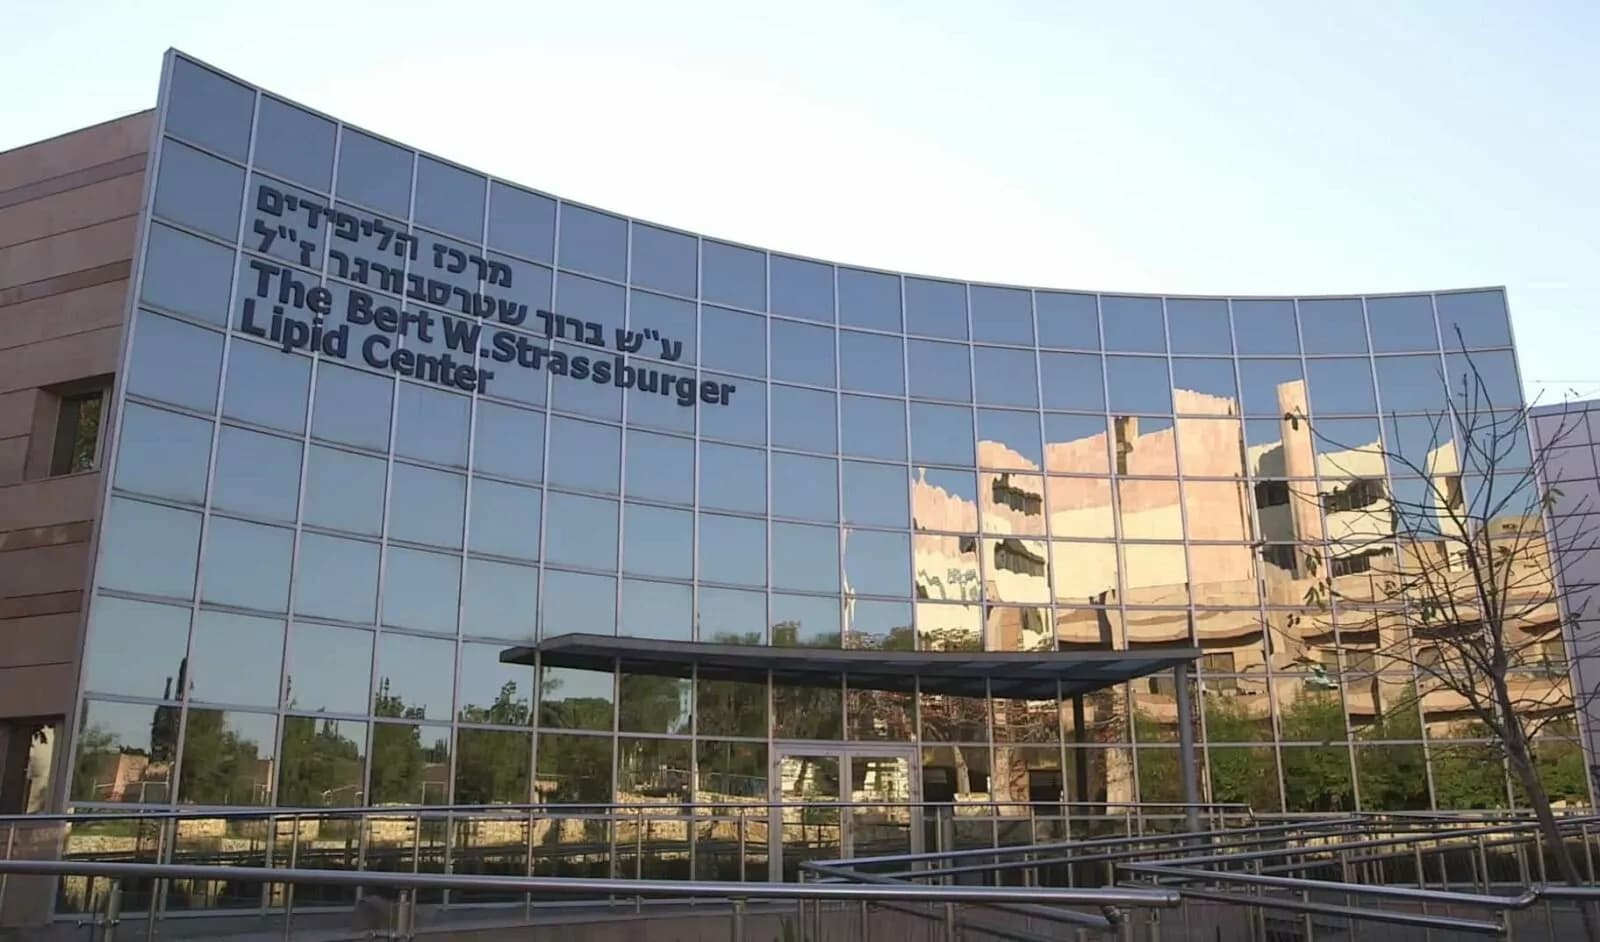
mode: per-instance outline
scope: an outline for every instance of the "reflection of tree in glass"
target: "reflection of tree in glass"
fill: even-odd
[[[1212,801],[1220,803],[1244,803],[1256,810],[1277,810],[1280,804],[1277,784],[1276,763],[1269,748],[1211,746],[1208,751]],[[1237,697],[1207,695],[1204,700],[1207,743],[1248,743],[1269,739],[1268,731],[1259,720],[1250,715],[1248,707]]]
[[[226,725],[226,715],[219,710],[191,709],[186,726],[179,792],[181,801],[220,805],[251,805],[268,803],[270,787],[268,764],[260,756],[260,744],[251,739],[244,738]]]
[[[279,805],[312,807],[357,804],[361,800],[362,758],[360,744],[342,735],[336,720],[319,720],[308,717],[285,718],[279,796]]]
[[[409,724],[380,723],[374,725],[372,741],[372,765],[369,801],[374,804],[424,804],[443,801],[447,798],[440,771],[448,765],[448,744],[446,740],[438,740],[426,747],[422,741],[422,727]]]
[[[1353,811],[1354,801],[1348,751],[1341,743],[1347,737],[1343,705],[1338,697],[1324,692],[1305,694],[1281,709],[1282,738],[1286,742],[1316,743],[1316,746],[1286,746],[1282,751],[1284,785],[1288,811]]]
[[[1422,810],[1430,807],[1427,779],[1426,755],[1419,741],[1422,737],[1421,719],[1417,709],[1417,692],[1414,684],[1407,684],[1394,703],[1361,732],[1356,750],[1356,760],[1362,807],[1366,810]],[[1393,740],[1405,741],[1388,745]],[[1369,745],[1365,743],[1385,743],[1381,745]],[[1382,701],[1374,696],[1374,703]]]

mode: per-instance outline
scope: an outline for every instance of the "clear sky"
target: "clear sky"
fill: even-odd
[[[1529,392],[1600,394],[1600,3],[1590,1],[1385,3],[865,3],[482,2],[149,2],[0,0],[0,150],[154,104],[161,51],[172,45],[293,99],[462,163],[573,199],[722,237],[848,262],[959,277],[1060,287],[1207,293],[1347,293],[1506,284]]]

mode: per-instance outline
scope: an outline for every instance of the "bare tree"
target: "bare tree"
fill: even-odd
[[[1574,658],[1596,656],[1595,651],[1568,650],[1582,634],[1561,629],[1584,613],[1569,576],[1597,546],[1595,528],[1581,524],[1585,500],[1565,503],[1559,481],[1551,480],[1551,450],[1570,437],[1582,413],[1541,414],[1542,448],[1530,448],[1533,417],[1521,401],[1495,403],[1480,368],[1466,352],[1451,355],[1452,370],[1442,378],[1443,407],[1427,416],[1409,418],[1407,432],[1391,425],[1388,443],[1338,441],[1299,412],[1284,419],[1305,426],[1316,441],[1323,493],[1295,495],[1317,502],[1319,538],[1305,554],[1303,570],[1310,578],[1304,602],[1318,622],[1332,621],[1345,649],[1357,649],[1375,675],[1391,670],[1413,677],[1390,692],[1388,708],[1420,709],[1425,726],[1469,727],[1496,747],[1537,821],[1563,881],[1575,885],[1583,880],[1568,844],[1563,840],[1541,769],[1541,752],[1562,745],[1555,732],[1577,734],[1577,719],[1593,692],[1576,689],[1568,669]],[[1590,938],[1600,939],[1600,930],[1585,912]],[[1382,723],[1384,706],[1374,699],[1374,720]]]

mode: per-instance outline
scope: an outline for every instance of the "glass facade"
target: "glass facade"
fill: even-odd
[[[1506,807],[1515,797],[1497,759],[1448,697],[1413,696],[1419,678],[1376,655],[1380,640],[1305,602],[1316,557],[1352,595],[1387,563],[1370,529],[1390,525],[1384,495],[1457,470],[1452,441],[1428,438],[1421,413],[1440,407],[1458,331],[1507,409],[1522,405],[1501,291],[1303,299],[1146,297],[972,284],[825,264],[646,224],[488,178],[355,130],[173,55],[168,77],[95,586],[69,802],[94,804],[339,806],[461,803],[739,801],[875,792],[927,800],[1179,801],[1175,691],[1164,676],[1093,694],[1084,702],[934,695],[847,676],[823,690],[771,676],[655,675],[501,664],[501,650],[570,631],[757,645],[1019,652],[1196,645],[1204,795],[1272,812]],[[1551,771],[1562,798],[1588,801],[1580,756],[1576,786]],[[1537,675],[1571,709],[1563,672]],[[1382,453],[1415,447],[1417,460],[1401,466]]]

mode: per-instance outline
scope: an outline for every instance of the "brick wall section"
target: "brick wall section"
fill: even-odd
[[[116,372],[152,116],[146,111],[0,154],[0,718],[67,715],[73,704],[90,542],[102,482],[97,470],[49,478],[49,444],[54,423],[53,387]]]

